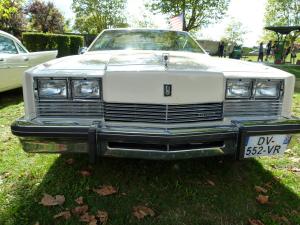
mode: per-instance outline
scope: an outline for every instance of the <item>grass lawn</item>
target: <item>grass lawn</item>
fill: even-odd
[[[175,161],[153,161],[106,158],[89,168],[87,157],[70,155],[66,156],[29,154],[23,152],[16,137],[10,133],[10,124],[17,118],[23,115],[23,108],[22,95],[20,90],[10,92],[0,94],[0,225],[15,225],[88,224],[79,220],[79,216],[72,214],[70,219],[53,219],[54,215],[67,209],[71,210],[78,205],[74,200],[82,195],[84,203],[88,205],[90,214],[96,214],[97,210],[107,211],[109,216],[108,223],[121,225],[130,224],[179,225],[197,224],[210,225],[221,225],[248,224],[248,219],[259,219],[265,224],[275,225],[282,224],[300,225],[300,174],[289,169],[300,166],[300,139],[295,137],[288,151],[281,157],[253,159],[235,162],[227,158],[211,158]],[[64,195],[66,200],[64,204],[60,206],[45,207],[39,203],[45,193],[52,195]],[[133,206],[144,205],[154,210],[155,216],[138,220],[132,214]],[[118,194],[107,196],[100,196],[92,190],[100,185],[112,185],[118,189]],[[255,186],[260,186],[265,188],[270,201],[264,205],[257,202],[256,197],[260,194],[255,191]],[[300,93],[295,93],[294,98],[294,114],[300,116]],[[87,169],[91,171],[91,176],[82,176],[79,171]],[[76,162],[70,165],[65,162],[72,157]]]

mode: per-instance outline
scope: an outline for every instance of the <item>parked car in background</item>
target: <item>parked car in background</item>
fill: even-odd
[[[142,29],[113,29],[103,31],[90,46],[84,54],[61,58],[36,66],[26,72],[23,86],[25,109],[25,116],[13,123],[11,127],[13,134],[19,136],[24,150],[29,152],[48,153],[88,153],[92,162],[98,156],[130,157],[152,159],[175,159],[225,155],[232,155],[239,159],[283,154],[289,143],[292,133],[300,133],[300,120],[291,116],[292,99],[295,79],[292,74],[273,68],[255,63],[209,56],[193,38],[186,32],[166,30]]]
[[[18,39],[11,35],[3,31],[0,31],[0,92],[16,88],[21,87],[22,83],[22,79],[25,70],[29,69],[29,68],[50,60],[55,59],[57,55],[57,51],[50,51],[36,52],[30,53],[22,44]]]

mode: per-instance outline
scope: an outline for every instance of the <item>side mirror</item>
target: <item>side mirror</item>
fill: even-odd
[[[89,48],[85,47],[81,47],[79,50],[78,54],[84,54],[87,50]]]

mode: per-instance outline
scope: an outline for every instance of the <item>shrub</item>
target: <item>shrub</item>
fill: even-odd
[[[57,49],[58,51],[58,57],[61,57],[69,55],[73,55],[78,54],[78,49],[83,46],[83,37],[78,35],[66,35],[60,34],[38,33],[27,33],[27,32],[22,34],[22,37],[23,43],[27,48],[28,50],[33,52],[40,51],[54,50]]]

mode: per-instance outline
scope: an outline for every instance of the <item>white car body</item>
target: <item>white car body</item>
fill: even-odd
[[[259,156],[254,147],[254,154],[246,139],[253,136],[261,135],[259,140],[274,138],[286,147],[289,141],[288,134],[300,132],[300,121],[291,115],[292,100],[295,79],[292,74],[260,64],[230,59],[212,57],[205,53],[180,51],[140,50],[114,50],[92,51],[90,47],[85,54],[60,58],[37,66],[26,72],[23,87],[25,107],[25,116],[12,125],[12,132],[20,137],[25,151],[46,152],[88,152],[92,159],[96,155],[107,156],[167,159],[186,158],[225,154],[234,154],[239,158]],[[73,80],[94,79],[99,80],[101,94],[98,100],[77,99],[73,96],[65,100],[39,99],[39,87],[36,80],[50,79],[55,80],[66,79],[69,94],[74,93]],[[249,80],[255,84],[263,80],[280,82],[278,98],[260,99],[254,97],[255,88],[249,99],[227,99],[227,81],[234,80]],[[249,143],[256,143],[257,139],[251,139]],[[103,35],[101,33],[91,46]],[[249,152],[245,155],[245,145]],[[149,31],[142,28],[143,33]],[[265,148],[274,148],[266,145]],[[273,135],[267,137],[262,135]]]
[[[0,42],[4,38],[10,40],[15,47],[16,52],[12,53],[2,52],[0,48],[0,92],[6,91],[12,89],[17,88],[22,86],[22,78],[26,70],[37,65],[50,60],[55,59],[57,55],[57,51],[48,51],[34,52],[30,53],[22,44],[18,39],[11,35],[5,32],[0,31]]]

